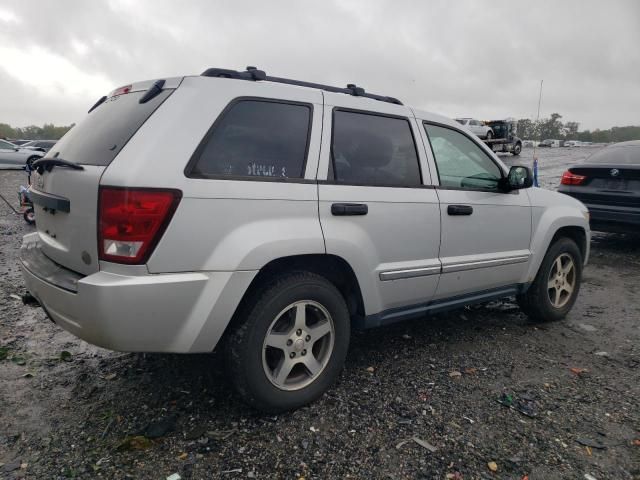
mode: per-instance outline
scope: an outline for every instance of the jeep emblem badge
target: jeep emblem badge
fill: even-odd
[[[613,177],[617,177],[620,173],[620,171],[616,168],[614,168],[610,170],[610,175]]]

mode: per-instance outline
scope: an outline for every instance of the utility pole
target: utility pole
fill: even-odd
[[[534,186],[539,187],[538,178],[538,164],[537,147],[534,142],[533,160],[534,182]],[[539,126],[539,120],[541,101],[542,96],[543,80],[541,80],[540,85],[538,106],[535,126],[536,124],[536,128],[540,127]],[[541,138],[538,140],[541,141]]]

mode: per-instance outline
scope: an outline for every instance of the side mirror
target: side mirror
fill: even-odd
[[[512,166],[509,171],[508,176],[502,179],[502,187],[507,191],[529,188],[533,185],[533,175],[530,168],[525,166]]]

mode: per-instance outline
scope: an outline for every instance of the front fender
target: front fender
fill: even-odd
[[[590,230],[588,220],[581,210],[572,205],[561,205],[557,206],[543,206],[533,207],[532,216],[532,238],[531,245],[532,259],[527,270],[523,283],[529,283],[533,282],[541,265],[545,255],[555,235],[561,228],[570,227],[577,227],[582,229],[585,233],[586,245],[584,264],[586,264],[588,260],[590,236]]]

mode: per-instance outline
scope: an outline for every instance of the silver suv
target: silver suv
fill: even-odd
[[[530,171],[524,167],[506,168],[484,144],[453,120],[404,106],[394,98],[370,94],[355,85],[339,88],[268,76],[262,71],[250,67],[245,71],[209,69],[200,75],[136,83],[119,88],[97,102],[86,117],[36,163],[31,195],[35,205],[38,231],[25,236],[20,257],[27,288],[56,324],[90,343],[114,350],[145,352],[211,352],[217,345],[225,349],[231,379],[246,402],[270,413],[298,407],[317,398],[337,379],[347,353],[351,327],[369,328],[502,297],[515,296],[525,312],[536,321],[564,318],[575,302],[589,250],[590,234],[586,207],[570,197],[531,186]]]

